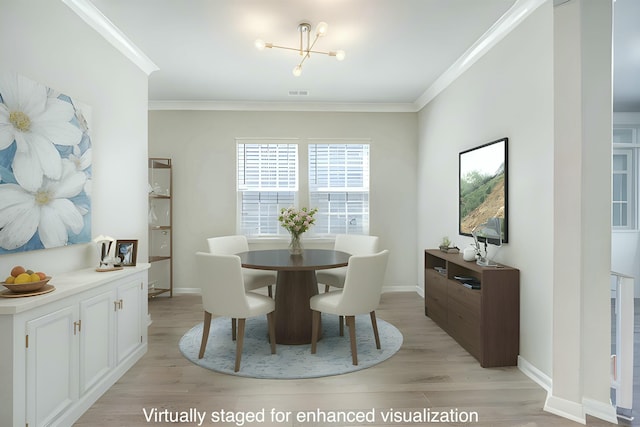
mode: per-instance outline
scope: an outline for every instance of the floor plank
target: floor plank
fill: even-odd
[[[183,411],[195,408],[201,411],[258,411],[266,409],[266,422],[244,425],[277,426],[321,426],[354,425],[359,423],[300,422],[295,419],[296,413],[303,411],[376,411],[376,422],[364,425],[403,425],[399,423],[382,422],[381,412],[392,409],[403,412],[421,411],[425,408],[435,411],[476,411],[480,422],[472,425],[501,427],[576,426],[575,423],[543,411],[546,392],[514,367],[485,369],[450,337],[424,315],[423,299],[414,293],[384,293],[376,316],[393,324],[403,333],[404,343],[399,352],[388,360],[371,368],[339,376],[299,380],[277,380],[242,378],[213,372],[194,365],[181,355],[177,344],[183,334],[203,318],[200,296],[180,295],[169,298],[155,298],[148,303],[153,322],[149,329],[149,352],[79,419],[76,427],[171,425],[167,423],[147,423],[143,411],[153,408]],[[291,411],[289,422],[272,423],[269,418],[271,409],[282,412]],[[589,416],[586,425],[595,427],[612,425]],[[203,425],[236,425],[236,423],[213,423],[208,417]],[[443,425],[465,425],[461,423],[439,423]]]

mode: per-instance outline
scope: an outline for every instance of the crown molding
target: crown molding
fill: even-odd
[[[92,28],[96,31],[106,40],[148,75],[159,69],[156,65],[103,14],[88,0],[60,0],[71,9]]]
[[[474,64],[479,59],[489,51],[501,40],[515,28],[527,17],[540,6],[546,2],[546,0],[516,0],[510,9],[495,23],[426,90],[415,102],[416,107],[418,111],[423,108]]]
[[[148,110],[194,110],[225,111],[297,111],[320,112],[418,112],[415,103],[336,103],[304,102],[229,102],[207,101],[149,101]]]

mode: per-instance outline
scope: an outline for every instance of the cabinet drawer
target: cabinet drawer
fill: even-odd
[[[444,327],[446,326],[447,314],[447,288],[446,277],[435,271],[431,271],[427,270],[425,277],[426,281],[425,291],[425,300],[428,316],[438,324]]]
[[[457,301],[449,299],[449,303],[447,319],[449,332],[466,350],[476,358],[480,359],[481,339],[480,319],[478,314],[469,312],[461,305]]]
[[[481,303],[481,291],[467,288],[458,282],[451,280],[448,289],[448,296],[449,300],[453,300],[464,308],[468,312],[477,314],[479,318]]]

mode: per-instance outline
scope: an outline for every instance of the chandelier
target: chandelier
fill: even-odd
[[[255,41],[255,45],[258,50],[263,50],[266,48],[276,48],[297,51],[302,58],[292,71],[293,75],[297,77],[301,75],[302,71],[302,67],[306,59],[310,57],[312,53],[317,54],[322,54],[334,57],[341,62],[345,57],[345,53],[343,50],[331,51],[326,52],[322,51],[313,50],[315,45],[319,38],[326,35],[328,27],[327,23],[321,21],[317,26],[315,34],[315,38],[311,42],[311,25],[305,21],[299,24],[297,29],[300,34],[298,47],[289,47],[276,45],[272,43],[267,43],[260,39]]]

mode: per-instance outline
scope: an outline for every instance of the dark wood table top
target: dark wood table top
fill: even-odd
[[[260,250],[244,252],[236,254],[241,258],[242,267],[255,269],[283,271],[295,271],[318,270],[347,266],[350,254],[341,251],[318,249],[305,249],[302,255],[291,255],[288,249],[276,250]]]

